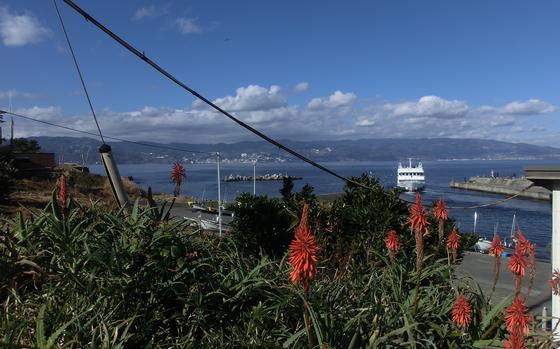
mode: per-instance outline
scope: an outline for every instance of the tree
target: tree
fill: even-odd
[[[283,180],[283,185],[281,189],[280,188],[280,193],[282,196],[284,201],[287,201],[292,198],[292,191],[294,186],[292,177],[285,177]]]
[[[12,143],[13,151],[13,152],[18,153],[38,153],[41,148],[38,143],[37,140],[22,138],[15,138]]]

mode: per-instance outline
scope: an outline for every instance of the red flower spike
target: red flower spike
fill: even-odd
[[[428,228],[429,222],[428,222],[425,214],[425,210],[422,204],[422,199],[420,194],[416,192],[416,200],[415,204],[411,206],[409,210],[410,214],[407,224],[409,224],[412,231],[417,232],[424,231],[424,235],[428,235],[429,231]]]
[[[516,332],[510,333],[509,338],[504,340],[503,344],[505,349],[526,349],[526,346],[524,342],[524,338],[522,334],[518,331],[514,331]]]
[[[527,314],[528,310],[525,303],[521,297],[517,296],[512,303],[506,310],[505,321],[506,327],[509,333],[512,334],[518,332],[525,335],[529,335],[529,323],[531,320],[530,314]]]
[[[499,234],[496,234],[493,240],[489,250],[489,255],[494,256],[498,258],[501,257],[503,253],[504,247],[500,239]]]
[[[457,251],[458,247],[459,249],[460,241],[460,237],[455,228],[453,228],[453,229],[449,236],[448,235],[447,243],[447,247],[452,250]]]
[[[59,205],[63,208],[67,207],[66,206],[67,200],[67,190],[66,179],[65,175],[61,175],[60,178],[58,196]]]
[[[395,258],[395,254],[398,250],[400,245],[399,239],[396,231],[395,230],[392,230],[388,231],[387,236],[385,239],[386,246],[389,251],[391,256]]]
[[[517,276],[522,277],[520,278],[524,277],[525,273],[526,264],[527,264],[525,256],[522,252],[522,249],[518,246],[515,250],[514,254],[509,258],[508,266],[511,272]]]
[[[549,282],[552,290],[553,295],[558,295],[560,292],[559,293],[560,279],[560,271],[557,269],[555,269]]]
[[[448,216],[448,212],[446,206],[446,205],[443,199],[439,199],[434,209],[434,217],[439,221],[443,221],[447,220]]]
[[[517,231],[517,236],[516,249],[518,245],[520,249],[523,254],[525,254],[529,253],[530,244],[528,240],[525,238],[521,230],[519,228]]]
[[[471,308],[469,303],[466,299],[463,293],[461,293],[455,302],[454,306],[452,310],[452,319],[458,326],[462,327],[466,327],[470,324],[471,320]]]
[[[294,239],[289,246],[289,261],[292,267],[290,277],[293,284],[301,283],[304,289],[304,292],[307,294],[309,290],[309,286],[315,275],[317,270],[316,266],[317,262],[317,253],[319,249],[314,237],[308,226],[308,204],[304,204],[302,216],[299,225],[296,230]]]
[[[453,229],[447,240],[447,246],[448,250],[451,250],[453,254],[453,260],[454,262],[457,257],[457,252],[460,245],[460,237],[455,228],[453,228]]]
[[[185,169],[179,162],[175,162],[172,169],[171,176],[171,180],[175,185],[174,195],[176,196],[179,195],[180,187],[186,177],[186,174]]]

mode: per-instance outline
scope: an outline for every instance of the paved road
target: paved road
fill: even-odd
[[[469,277],[475,280],[480,286],[486,295],[489,297],[494,279],[494,257],[487,255],[474,252],[466,252],[462,263],[457,268],[457,277]],[[549,284],[549,279],[551,275],[551,264],[548,262],[537,261],[537,270],[535,279],[531,293],[528,299],[528,307],[534,315],[542,315],[542,307],[546,306],[550,316],[551,302],[551,290]],[[501,266],[500,275],[493,300],[494,304],[498,303],[503,297],[512,296],[515,288],[514,284],[513,275],[507,267],[508,258],[501,258]],[[526,294],[528,287],[527,273],[522,288],[522,295]]]
[[[173,207],[171,211],[171,216],[178,217],[186,217],[196,219],[200,218],[213,221],[215,220],[215,214],[207,213],[194,209],[183,204],[178,204],[176,203]],[[229,215],[222,215],[222,224],[230,224],[233,218]]]

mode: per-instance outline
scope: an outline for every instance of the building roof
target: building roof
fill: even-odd
[[[534,166],[525,166],[524,169],[527,179],[533,182],[535,185],[544,187],[551,190],[554,183],[560,183],[560,165],[536,165]]]

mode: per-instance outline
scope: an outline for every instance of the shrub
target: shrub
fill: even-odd
[[[263,196],[255,196],[245,193],[236,199],[237,205],[233,206],[234,218],[232,224],[232,228],[231,237],[239,248],[246,254],[252,256],[258,256],[261,254],[269,255],[272,257],[282,257],[286,251],[289,244],[293,238],[293,231],[289,228],[292,226],[293,218],[284,208],[281,201]]]
[[[4,200],[7,199],[12,189],[15,182],[15,177],[16,170],[13,166],[12,158],[8,148],[0,148],[0,200]]]

